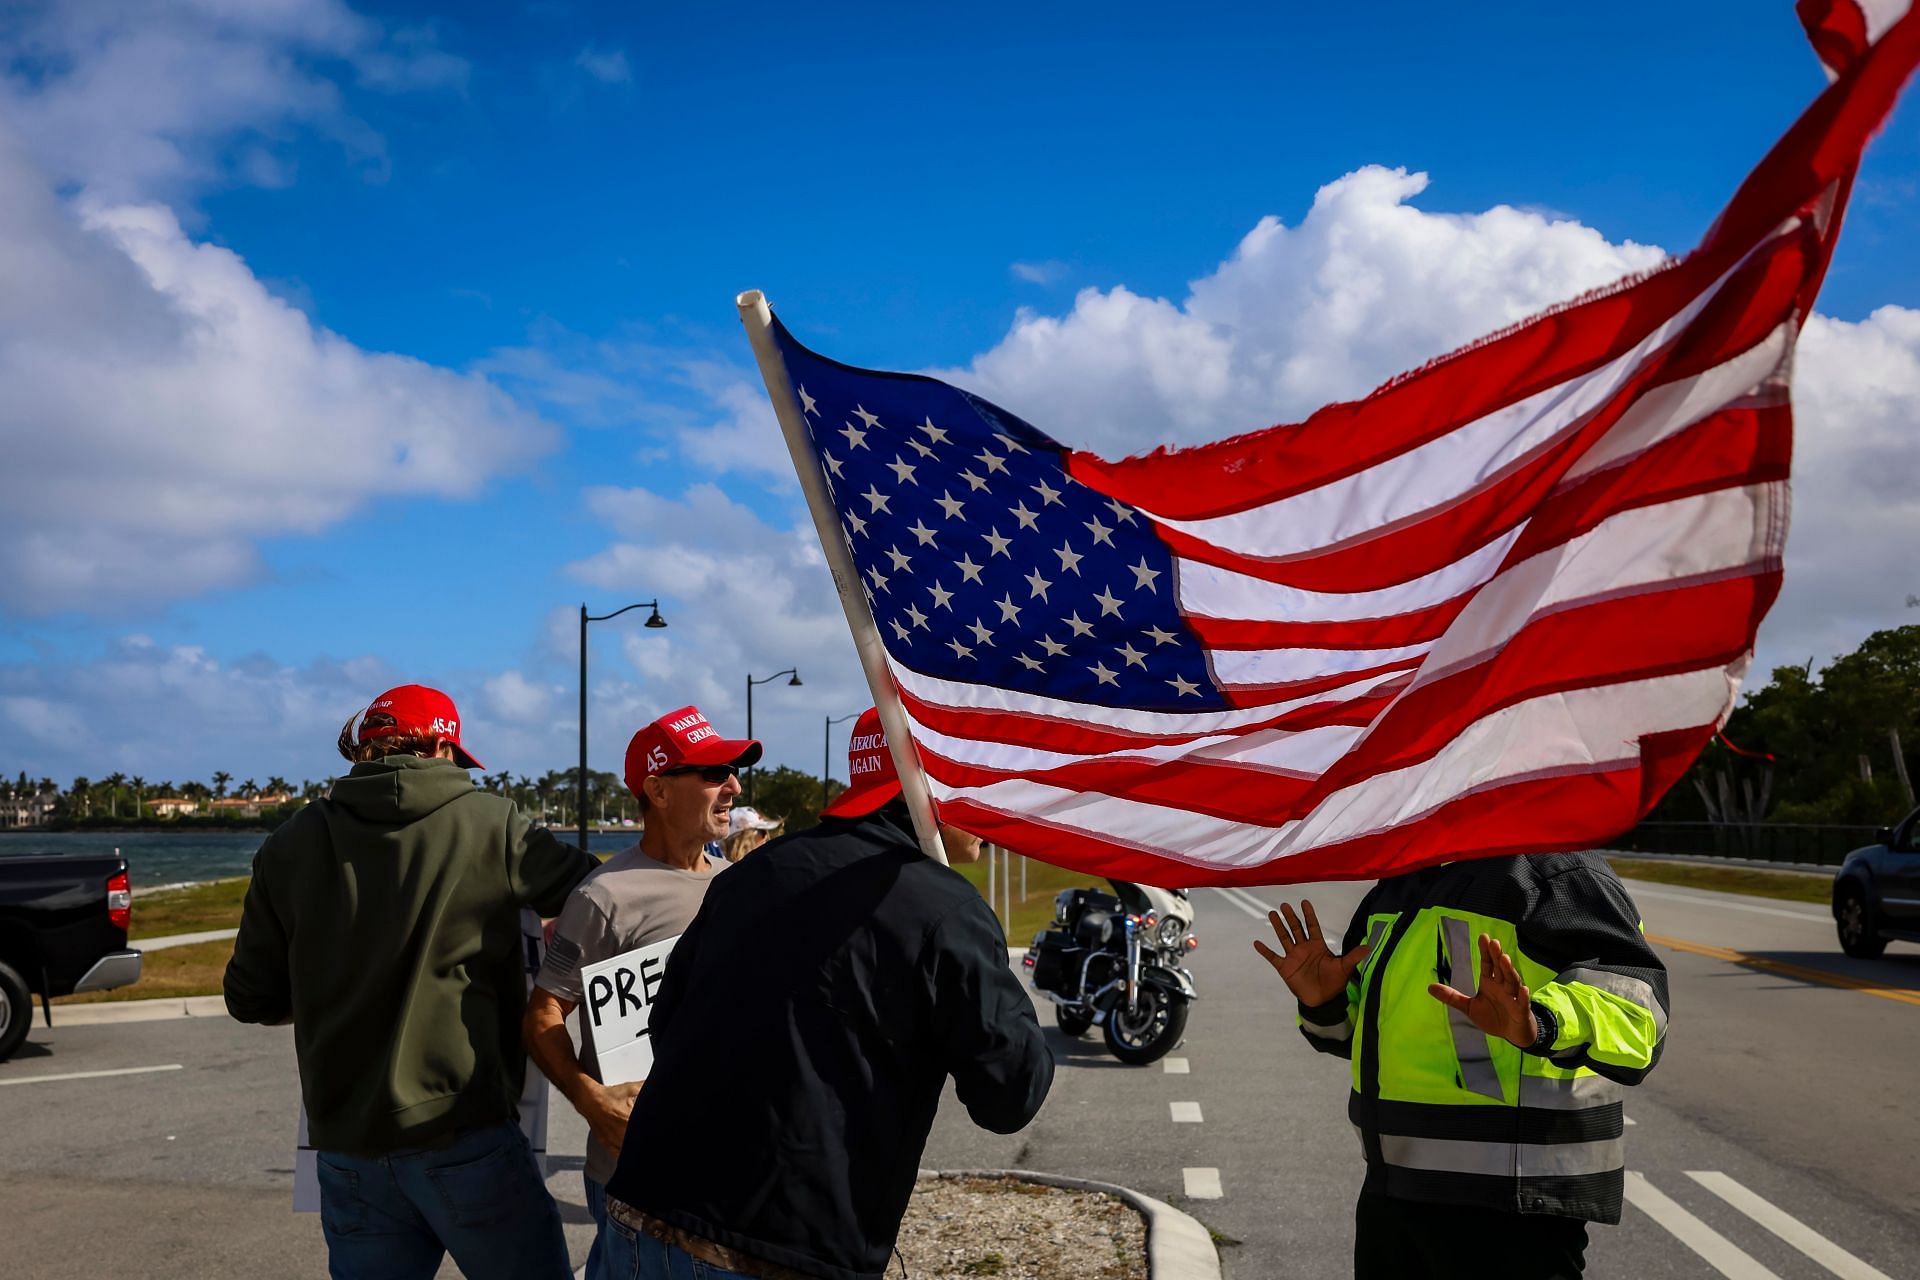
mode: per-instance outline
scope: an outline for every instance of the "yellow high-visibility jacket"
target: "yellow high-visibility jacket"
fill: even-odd
[[[1365,1189],[1404,1199],[1464,1204],[1614,1223],[1620,1219],[1624,1170],[1622,1086],[1638,1083],[1659,1059],[1669,1011],[1665,968],[1644,938],[1637,910],[1612,869],[1596,854],[1512,855],[1451,863],[1380,881],[1364,898],[1345,933],[1343,952],[1369,940],[1374,947],[1340,998],[1298,1011],[1301,1031],[1317,1050],[1352,1059],[1350,1111],[1368,1161]],[[1472,995],[1478,989],[1479,937],[1489,933],[1514,960],[1542,1026],[1542,1041],[1526,1050],[1481,1032],[1468,1017],[1433,998],[1427,987],[1437,980]]]

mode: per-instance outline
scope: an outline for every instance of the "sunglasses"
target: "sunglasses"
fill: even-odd
[[[662,771],[658,776],[669,777],[697,774],[708,784],[719,785],[737,776],[738,770],[733,764],[713,764],[715,765],[681,766]]]

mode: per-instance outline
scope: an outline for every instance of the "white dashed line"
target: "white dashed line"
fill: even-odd
[[[1201,1123],[1203,1118],[1200,1103],[1193,1101],[1175,1101],[1170,1103],[1171,1119],[1174,1123]]]
[[[1688,1176],[1843,1280],[1891,1280],[1886,1274],[1849,1253],[1724,1173],[1689,1171]]]
[[[48,1082],[113,1077],[181,1070],[184,1064],[167,1064],[153,1066],[32,1076],[12,1079],[0,1079],[0,1086],[19,1085]]]
[[[1190,1199],[1223,1199],[1223,1193],[1219,1170],[1215,1168],[1183,1168],[1184,1194]]]
[[[1163,1060],[1163,1073],[1168,1074],[1190,1074],[1189,1060],[1183,1057],[1168,1057]]]
[[[1730,1280],[1779,1280],[1778,1276],[1656,1188],[1640,1173],[1628,1170],[1625,1182],[1625,1198]]]

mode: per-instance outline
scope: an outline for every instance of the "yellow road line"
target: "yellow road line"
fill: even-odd
[[[1904,1003],[1920,1006],[1920,991],[1902,988],[1890,988],[1865,979],[1785,962],[1747,953],[1648,933],[1645,937],[1650,942],[1672,949],[1802,980],[1858,992]]]

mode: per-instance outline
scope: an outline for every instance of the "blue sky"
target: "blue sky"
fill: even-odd
[[[461,699],[488,764],[531,773],[571,761],[575,605],[606,608],[665,591],[670,632],[596,631],[594,765],[610,769],[638,721],[696,698],[723,724],[739,717],[743,674],[799,663],[808,687],[760,694],[755,721],[775,759],[818,769],[821,717],[864,706],[859,681],[755,386],[732,295],[761,286],[803,341],[856,364],[961,370],[1059,436],[1099,447],[1137,441],[1100,421],[1048,421],[1014,398],[1042,374],[1007,367],[1010,332],[1083,316],[1087,300],[1188,300],[1191,281],[1235,282],[1234,250],[1265,216],[1303,229],[1273,307],[1372,308],[1409,332],[1304,384],[1347,396],[1510,317],[1696,240],[1740,178],[1825,83],[1786,2],[1490,7],[1469,22],[1450,6],[978,6],[959,12],[892,6],[356,5],[288,0],[270,18],[240,19],[207,4],[27,6],[0,20],[0,157],[49,201],[44,219],[1,224],[0,283],[34,257],[73,262],[73,281],[33,304],[57,310],[97,286],[108,300],[63,328],[21,304],[0,317],[0,352],[35,393],[0,415],[0,443],[17,457],[0,579],[0,772],[324,775],[336,723],[390,678],[440,682]],[[1843,384],[1818,401],[1855,420],[1912,421],[1920,280],[1920,118],[1910,102],[1872,150],[1820,308],[1836,325],[1830,371],[1881,359],[1870,404]],[[98,358],[102,395],[126,364],[97,353],[87,327],[177,304],[166,265],[192,262],[215,302],[262,289],[314,329],[193,352],[100,407],[48,369]],[[1837,595],[1788,596],[1763,638],[1763,661],[1825,655],[1912,616],[1868,556]],[[1455,225],[1462,246],[1515,245],[1518,268],[1457,308],[1407,261],[1406,235],[1506,205],[1538,216]],[[1797,535],[1842,561],[1848,518],[1827,498],[1864,470],[1913,481],[1912,454],[1889,426],[1812,465]],[[1430,176],[1340,211],[1315,193],[1370,165]],[[1222,403],[1203,434],[1224,435],[1313,408]],[[195,375],[239,390],[190,410],[155,389]],[[394,446],[377,421],[403,403],[424,425]],[[180,341],[162,317],[125,340],[140,353]],[[62,413],[102,433],[61,453]],[[334,432],[337,397],[355,401],[364,424]],[[125,472],[90,485],[90,461],[116,457]]]

